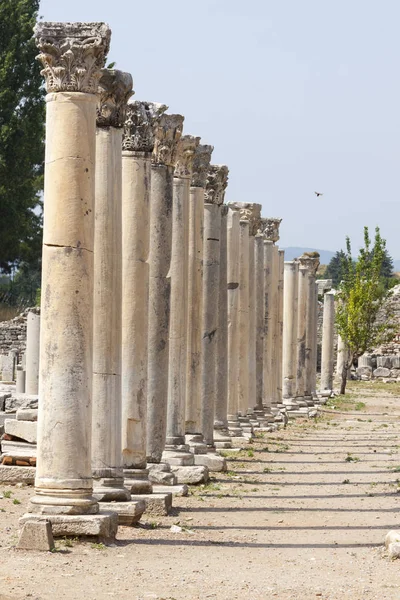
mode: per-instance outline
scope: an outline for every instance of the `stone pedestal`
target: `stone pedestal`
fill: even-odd
[[[335,298],[334,293],[326,293],[324,296],[323,323],[322,342],[321,367],[321,391],[329,390],[333,390],[334,353],[334,330],[335,308],[334,304]]]
[[[100,501],[126,501],[130,499],[130,494],[123,484],[121,445],[121,343],[122,253],[121,238],[122,218],[121,209],[122,161],[121,157],[122,129],[126,103],[132,92],[132,75],[120,71],[104,69],[99,84],[99,98],[97,110],[95,187],[96,193],[95,205],[93,334],[93,397],[92,420],[92,454],[93,496]]]
[[[97,84],[109,45],[110,31],[106,24],[40,23],[36,27],[36,39],[47,85],[46,144],[44,199],[43,259],[41,322],[38,433],[38,457],[34,496],[29,507],[29,519],[46,517],[52,524],[55,535],[89,535],[113,537],[117,528],[116,517],[109,513],[99,514],[99,506],[92,494],[91,449],[93,264],[96,98]]]
[[[282,389],[283,402],[290,408],[298,408],[297,404],[294,400],[296,389],[296,360],[297,338],[297,318],[298,296],[298,280],[299,264],[296,260],[284,263],[284,302],[283,341],[283,391]]]
[[[170,308],[170,271],[172,240],[173,180],[173,174],[177,145],[182,134],[183,117],[179,115],[171,115],[163,114],[155,127],[155,142],[152,160],[151,180],[149,274],[148,358],[148,400],[147,431],[147,460],[151,463],[159,463],[165,446],[166,436],[168,384],[169,330]]]
[[[217,385],[216,370],[217,366],[218,334],[218,312],[220,277],[219,271],[220,257],[221,209],[228,178],[228,168],[224,165],[210,165],[207,175],[204,201],[203,266],[203,310],[202,323],[201,382],[201,431],[208,447],[213,447],[214,441],[213,435]]]
[[[40,316],[30,311],[27,316],[27,328],[26,351],[26,358],[25,393],[32,395],[38,395],[39,375],[40,338]]]
[[[174,465],[189,465],[194,463],[193,456],[185,442],[185,402],[186,380],[187,340],[187,315],[188,279],[188,219],[190,183],[195,150],[199,143],[199,138],[187,135],[181,138],[178,144],[173,184],[172,235],[172,246],[170,272],[171,286],[169,340],[168,404],[166,442],[163,460]]]
[[[122,343],[121,351],[122,437],[122,456],[125,486],[134,494],[147,494],[152,492],[152,485],[149,480],[146,457],[147,419],[147,373],[149,266],[148,261],[149,247],[151,165],[151,155],[154,145],[153,125],[166,107],[161,105],[153,112],[146,102],[133,102],[128,104],[124,127],[122,159]]]

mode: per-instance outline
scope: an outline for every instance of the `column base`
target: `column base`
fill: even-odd
[[[196,464],[196,458],[204,458],[208,455],[202,454],[198,455],[194,455],[194,465],[188,466],[171,466],[171,470],[175,476],[178,484],[188,484],[193,485],[202,483],[206,483],[209,479],[209,471],[208,466],[205,466],[201,463]]]
[[[234,437],[238,437],[243,436],[243,432],[239,422],[238,417],[237,415],[228,415],[228,433],[231,438]]]
[[[159,490],[156,486],[151,494],[144,494],[136,496],[132,496],[132,501],[139,500],[144,503],[145,507],[144,511],[146,515],[157,516],[167,516],[172,508],[172,503],[173,493],[170,491],[167,492]],[[167,486],[172,488],[176,486]],[[163,486],[163,490],[165,489]]]
[[[101,541],[114,541],[118,527],[118,515],[113,512],[100,512],[96,514],[81,514],[77,515],[67,514],[41,514],[26,513],[19,519],[19,523],[22,525],[28,521],[50,521],[52,528],[53,537],[62,537],[66,536],[77,537],[91,537]]]
[[[115,512],[118,516],[118,525],[131,526],[139,522],[140,519],[146,508],[146,503],[142,500],[133,500],[126,502],[102,502],[101,507],[102,511]]]
[[[298,402],[297,404],[296,398],[284,398],[282,401],[283,406],[289,411],[292,410],[297,410],[300,408]]]
[[[173,447],[166,446],[162,456],[162,460],[170,465],[179,466],[190,466],[194,464],[193,454],[189,450],[189,446],[185,444]]]
[[[100,502],[109,502],[116,501],[125,502],[131,500],[131,495],[128,489],[125,488],[123,484],[123,478],[93,478],[93,497]]]
[[[197,455],[194,457],[195,465],[199,465],[207,467],[209,471],[214,472],[222,472],[227,470],[227,464],[225,458],[211,451],[204,455]]]
[[[171,472],[171,468],[169,464],[162,462],[164,463],[148,463],[149,475],[149,480],[152,484],[156,484],[165,485],[171,486],[176,484],[176,479],[175,475]]]
[[[29,514],[46,515],[93,515],[99,513],[99,505],[96,499],[91,494],[92,490],[66,489],[54,490],[56,489],[49,490],[36,487],[34,496],[30,499],[29,506]]]
[[[152,484],[149,479],[149,469],[145,468],[139,469],[130,468],[128,469],[124,469],[123,473],[124,475],[124,486],[129,490],[131,494],[152,494]]]
[[[218,449],[228,449],[232,447],[231,438],[229,432],[227,428],[214,428],[214,446]]]
[[[185,434],[185,442],[189,447],[189,451],[193,454],[203,454],[207,453],[207,446],[204,441],[203,434]]]

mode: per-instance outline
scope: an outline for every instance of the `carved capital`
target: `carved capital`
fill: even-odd
[[[43,66],[41,73],[45,78],[47,92],[79,92],[96,94],[101,74],[109,48],[111,33],[109,26],[104,23],[74,23],[38,22],[34,30],[36,44],[40,52],[37,58]]]
[[[261,205],[256,203],[233,202],[228,205],[234,210],[238,211],[240,215],[240,220],[244,220],[249,221],[250,225],[249,230],[249,234],[255,236],[260,229],[261,225]]]
[[[192,172],[191,186],[205,188],[207,179],[208,170],[210,165],[211,157],[214,147],[210,145],[199,144],[195,151],[193,163]]]
[[[99,127],[109,127],[122,128],[124,124],[128,99],[134,94],[132,76],[128,73],[112,69],[102,69],[98,89],[98,97],[96,125]]]
[[[177,146],[175,169],[174,176],[180,178],[191,178],[195,151],[198,146],[201,138],[190,135],[186,135],[181,137]]]
[[[282,219],[278,218],[268,217],[261,219],[261,225],[262,231],[266,239],[274,242],[275,243],[280,239],[279,232],[279,227]]]
[[[220,205],[224,203],[225,192],[228,182],[229,168],[225,165],[210,165],[207,174],[204,199],[205,203]]]
[[[311,273],[311,274],[315,275],[317,271],[320,264],[320,256],[318,252],[306,252],[297,259],[301,267],[308,269]]]
[[[155,124],[168,107],[162,104],[140,101],[136,101],[127,104],[122,147],[124,151],[145,152],[151,153],[153,151],[155,139],[154,132]]]
[[[152,159],[153,163],[170,166],[174,166],[176,160],[177,146],[182,134],[184,118],[182,115],[174,114],[163,114],[157,122],[155,126],[155,140]]]

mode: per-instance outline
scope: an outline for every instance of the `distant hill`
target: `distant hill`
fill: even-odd
[[[320,255],[320,263],[327,265],[335,254],[335,252],[326,250],[322,250],[313,248],[293,247],[282,248],[285,250],[285,260],[289,261],[299,257],[305,252],[312,252],[317,251]],[[399,263],[399,271],[400,269],[400,260]]]
[[[396,272],[400,272],[400,260],[393,260],[394,271]]]

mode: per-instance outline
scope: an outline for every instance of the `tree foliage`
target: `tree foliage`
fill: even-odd
[[[341,250],[337,251],[328,264],[324,274],[324,279],[332,279],[332,284],[335,289],[338,285],[343,278],[343,261],[345,257],[345,253]]]
[[[42,178],[44,155],[44,92],[39,64],[35,59],[37,52],[32,36],[39,7],[39,0],[1,0],[0,5],[0,271],[10,272],[12,268],[24,264],[38,271],[41,252],[41,229],[40,192],[43,186]]]
[[[337,297],[336,322],[338,332],[345,344],[346,352],[342,375],[341,393],[345,392],[348,369],[355,357],[363,354],[367,351],[393,337],[393,325],[388,315],[382,316],[386,301],[390,293],[382,282],[382,265],[385,259],[386,243],[381,237],[379,227],[375,231],[374,244],[372,248],[368,228],[364,227],[364,248],[360,249],[357,261],[352,259],[350,239],[346,238],[346,245],[347,251],[342,258],[342,279],[338,289]]]

